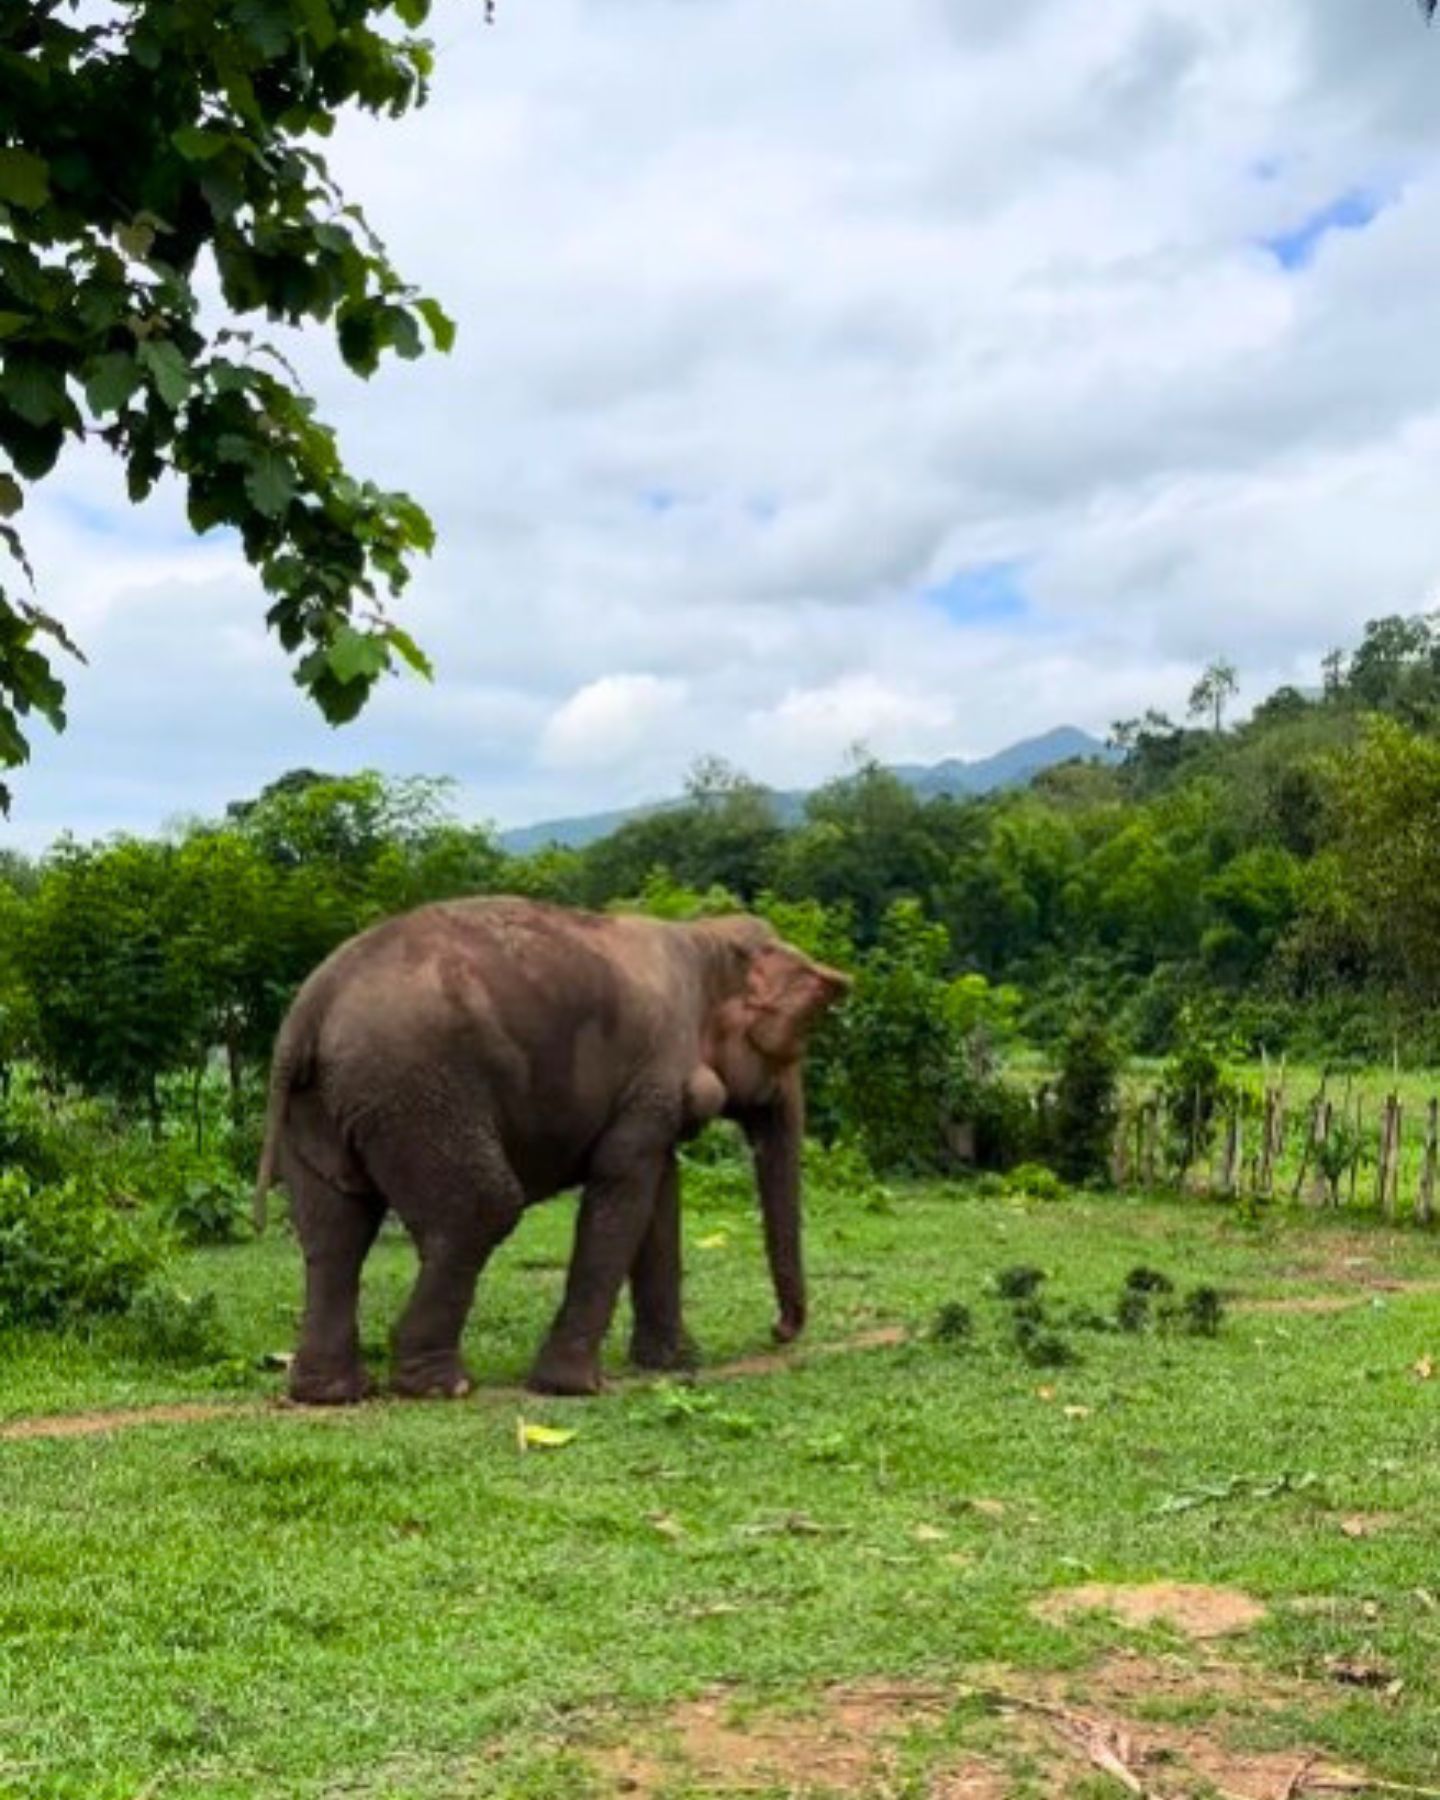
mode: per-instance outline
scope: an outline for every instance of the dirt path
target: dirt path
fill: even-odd
[[[269,1417],[319,1421],[355,1416],[355,1409],[301,1408],[279,1398],[264,1401],[196,1402],[16,1418],[0,1425],[0,1442],[96,1437],[145,1426],[171,1426],[248,1418]],[[705,1383],[768,1375],[803,1368],[813,1360],[892,1347],[906,1342],[908,1334],[902,1326],[875,1329],[846,1340],[809,1346],[802,1350],[756,1354],[704,1369],[699,1373]],[[471,1399],[481,1402],[534,1403],[534,1397],[521,1387],[480,1384]],[[608,1383],[608,1391],[629,1391],[654,1385],[658,1377],[635,1374],[617,1377]]]

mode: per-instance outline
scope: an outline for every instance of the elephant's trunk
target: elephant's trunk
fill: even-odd
[[[754,1156],[767,1253],[779,1311],[773,1333],[778,1342],[789,1342],[802,1331],[806,1317],[806,1293],[802,1254],[800,1192],[804,1110],[799,1068],[788,1070],[779,1101],[746,1122]]]

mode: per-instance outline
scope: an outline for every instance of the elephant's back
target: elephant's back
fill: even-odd
[[[520,900],[488,898],[436,903],[383,922],[346,943],[316,972],[299,1002],[315,1009],[321,1077],[338,1111],[367,1110],[382,1085],[392,1103],[414,1104],[451,1085],[496,1118],[519,1155],[530,1137],[582,1138],[602,1129],[620,1093],[655,1052],[657,1034],[664,1031],[663,939],[647,921],[616,919]]]

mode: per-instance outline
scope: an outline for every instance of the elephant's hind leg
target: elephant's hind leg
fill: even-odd
[[[286,1171],[296,1229],[303,1247],[305,1262],[305,1311],[300,1345],[290,1371],[289,1390],[292,1399],[304,1404],[353,1404],[364,1398],[370,1385],[361,1360],[358,1333],[358,1304],[362,1265],[382,1222],[386,1206],[376,1193],[344,1191],[307,1167],[292,1162]]]
[[[367,1153],[367,1162],[416,1243],[421,1264],[414,1289],[393,1334],[392,1388],[399,1395],[418,1398],[459,1398],[470,1391],[471,1382],[461,1357],[461,1339],[480,1273],[493,1251],[511,1234],[524,1208],[524,1195],[497,1143],[479,1132],[468,1143],[420,1146],[412,1139],[393,1155]]]

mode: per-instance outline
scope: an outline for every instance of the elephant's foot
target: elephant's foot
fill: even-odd
[[[473,1383],[458,1355],[451,1353],[440,1356],[430,1356],[398,1361],[392,1373],[391,1390],[397,1396],[414,1399],[462,1399],[473,1391]]]
[[[661,1372],[692,1372],[700,1366],[700,1353],[695,1341],[684,1329],[669,1333],[650,1330],[637,1325],[630,1340],[629,1359],[634,1366],[646,1370]]]
[[[601,1393],[603,1385],[598,1354],[570,1347],[557,1346],[547,1343],[542,1349],[530,1373],[527,1384],[533,1392],[561,1396],[591,1396]]]
[[[373,1384],[364,1368],[357,1363],[346,1365],[307,1363],[301,1355],[292,1363],[288,1387],[290,1399],[297,1404],[316,1406],[352,1405],[362,1402],[373,1392]]]

